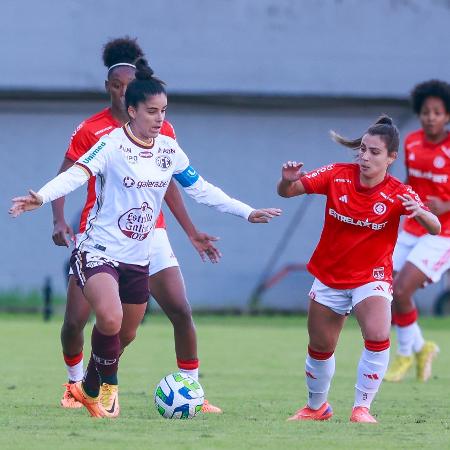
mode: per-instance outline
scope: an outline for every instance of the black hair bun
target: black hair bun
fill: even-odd
[[[135,75],[136,79],[141,80],[148,80],[153,78],[154,72],[148,64],[147,60],[145,58],[141,57],[135,63],[136,67],[136,71]]]
[[[388,116],[383,114],[383,115],[379,117],[375,124],[380,124],[391,125],[392,127],[393,123],[393,119]]]

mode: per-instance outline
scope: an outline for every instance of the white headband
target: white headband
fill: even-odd
[[[109,66],[108,73],[114,68],[120,66],[129,66],[135,68],[137,67],[133,64],[122,62],[124,63],[119,63],[115,64],[110,67]]]

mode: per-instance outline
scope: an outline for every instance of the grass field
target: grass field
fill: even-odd
[[[38,316],[0,315],[0,449],[7,449],[149,449],[287,449],[294,448],[349,449],[450,449],[450,353],[446,350],[450,339],[450,319],[427,319],[422,321],[426,336],[437,341],[441,347],[441,353],[435,364],[433,377],[427,384],[419,384],[412,376],[400,384],[384,384],[372,408],[380,423],[376,425],[351,424],[348,420],[353,400],[356,367],[363,342],[357,325],[350,319],[342,335],[336,356],[338,364],[329,399],[336,415],[327,423],[287,423],[285,419],[306,401],[303,370],[306,342],[305,317],[201,317],[197,319],[202,373],[201,381],[209,400],[225,409],[221,416],[204,415],[188,421],[172,421],[161,418],[154,407],[151,393],[160,378],[175,369],[171,326],[163,316],[151,317],[141,328],[137,339],[122,357],[120,370],[121,416],[118,420],[96,420],[89,418],[85,410],[63,410],[58,405],[65,376],[59,342],[60,317],[44,324]]]

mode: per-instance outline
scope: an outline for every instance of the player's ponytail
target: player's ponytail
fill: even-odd
[[[399,144],[399,131],[393,122],[392,118],[386,115],[381,115],[373,125],[369,127],[365,134],[376,135],[380,137],[386,145],[387,149],[389,155],[395,152],[398,152]],[[349,139],[340,135],[334,131],[330,131],[331,138],[336,142],[346,147],[356,150],[361,146],[362,136],[356,139]]]
[[[148,61],[142,57],[137,59],[135,63],[136,69],[135,75],[136,79],[130,82],[125,93],[125,99],[126,109],[130,106],[137,108],[137,104],[144,102],[149,97],[160,94],[166,94],[165,83],[154,75],[154,72],[147,62]]]

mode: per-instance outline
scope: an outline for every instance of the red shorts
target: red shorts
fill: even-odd
[[[108,273],[117,281],[119,288],[119,295],[122,303],[133,304],[142,304],[147,302],[149,297],[148,272],[148,265],[142,266],[124,263],[111,259],[98,253],[84,252],[75,249],[72,253],[70,264],[79,286],[83,289],[87,280],[92,276],[98,273]]]

